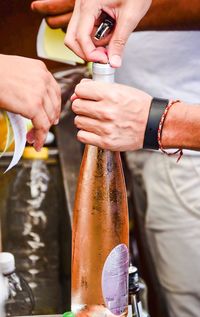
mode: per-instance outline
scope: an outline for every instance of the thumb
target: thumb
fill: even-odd
[[[117,21],[114,32],[109,44],[108,49],[108,56],[111,66],[117,68],[121,66],[122,61],[122,57],[125,45],[133,29],[133,28],[130,27],[130,24],[126,19],[124,23],[124,18],[119,18]]]

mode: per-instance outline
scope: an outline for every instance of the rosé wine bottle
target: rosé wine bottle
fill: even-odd
[[[129,264],[128,247],[128,235],[129,237],[127,198],[124,178],[121,161],[120,153],[104,150],[90,145],[86,145],[82,161],[78,183],[74,209],[72,247],[72,311],[79,317],[85,316],[90,317],[126,316],[128,311],[128,268]],[[93,68],[93,79],[99,81],[114,82],[114,69],[107,64],[102,64],[94,63]]]

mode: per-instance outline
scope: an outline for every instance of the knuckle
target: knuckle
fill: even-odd
[[[53,29],[54,28],[54,24],[52,23],[52,19],[49,17],[48,16],[45,20],[48,26],[52,28]]]
[[[120,98],[120,91],[118,90],[114,90],[114,89],[110,91],[110,100],[116,104],[117,104]]]
[[[45,97],[47,93],[47,89],[46,85],[44,81],[42,81],[39,83],[39,87],[37,89],[37,100],[38,106],[43,106]]]
[[[47,70],[45,69],[47,69],[45,63],[44,62],[40,60],[36,60],[36,65],[37,63],[38,68],[43,69]]]
[[[78,42],[80,42],[82,39],[81,35],[80,35],[78,31],[78,35],[77,33],[75,40]]]
[[[106,149],[113,150],[111,149],[115,148],[116,139],[114,135],[112,134],[109,135],[104,138],[104,146]]]
[[[84,43],[85,46],[88,46],[90,43],[90,39],[86,37],[86,36],[81,33],[81,30],[82,29],[78,30],[78,32],[76,36],[76,39],[75,40],[79,43]]]
[[[101,115],[103,120],[108,121],[112,121],[113,119],[113,115],[112,111],[108,108],[106,110],[102,111],[102,115]]]
[[[72,109],[75,113],[79,108],[79,99],[75,99],[77,100],[73,101],[72,105]]]
[[[121,48],[125,46],[125,40],[118,38],[120,39],[114,39],[113,42],[114,46],[118,48]]]
[[[79,131],[78,131],[77,135],[77,139],[81,142],[85,143],[86,141],[86,140],[81,130]]]
[[[107,137],[102,140],[102,144],[103,148],[107,149],[110,148],[111,148],[111,143],[109,138]]]
[[[49,128],[49,124],[48,120],[44,120],[44,118],[41,120],[37,114],[33,119],[35,123],[36,124],[34,124],[37,129],[38,130],[39,130],[43,133],[47,133]]]
[[[45,123],[43,120],[43,124],[42,122],[40,130],[45,134],[48,132],[51,125],[49,121],[50,120],[45,120]]]
[[[71,37],[70,33],[67,33],[65,37],[64,42],[65,46],[70,47],[68,48],[73,48],[73,47],[75,40],[75,39]]]
[[[57,106],[56,104],[54,108],[55,110],[55,117],[56,117],[60,116],[61,110],[61,100],[59,100]]]
[[[104,127],[104,131],[105,135],[109,136],[112,135],[113,130],[111,125],[106,125],[108,126]]]
[[[57,118],[56,112],[54,112],[52,111],[49,116],[49,120],[51,125],[55,122],[56,116]]]
[[[75,126],[78,126],[79,124],[79,116],[77,116],[74,118],[74,122]]]
[[[47,2],[46,5],[46,11],[51,12],[52,15],[55,11],[56,14],[56,6],[54,2]]]
[[[41,76],[45,84],[49,82],[50,82],[50,81],[52,77],[51,73],[49,71],[43,70],[41,74]]]
[[[77,84],[74,91],[77,96],[79,95],[81,87],[81,83],[80,83],[78,84]]]
[[[28,113],[28,118],[32,120],[34,117],[36,113],[36,107],[34,107],[34,105],[30,107],[29,106]]]
[[[43,102],[42,93],[40,97],[39,95],[35,98],[34,102],[35,106],[35,112],[40,111],[42,108],[43,110],[44,103]]]
[[[37,75],[38,76],[37,85],[36,83],[37,87],[37,90],[39,94],[43,94],[45,89],[46,89],[47,85],[48,81],[49,83],[50,77],[48,73],[45,69],[40,69]]]

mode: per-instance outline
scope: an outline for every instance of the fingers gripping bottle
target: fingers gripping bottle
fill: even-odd
[[[126,190],[120,155],[120,152],[113,152],[101,149],[90,145],[86,145],[81,165],[76,196],[74,209],[73,230],[72,255],[72,311],[78,316],[125,316],[127,315],[128,307],[128,266],[129,262],[128,253],[128,214]],[[114,82],[114,69],[107,64],[101,64],[95,63],[93,66],[93,79],[99,81],[110,82]]]

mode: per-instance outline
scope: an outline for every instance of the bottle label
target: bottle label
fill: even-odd
[[[108,256],[105,262],[102,273],[102,291],[105,303],[107,307],[112,313],[116,315],[120,315],[127,310],[128,304],[128,276],[129,256],[128,247],[124,244],[120,244],[115,247]]]

